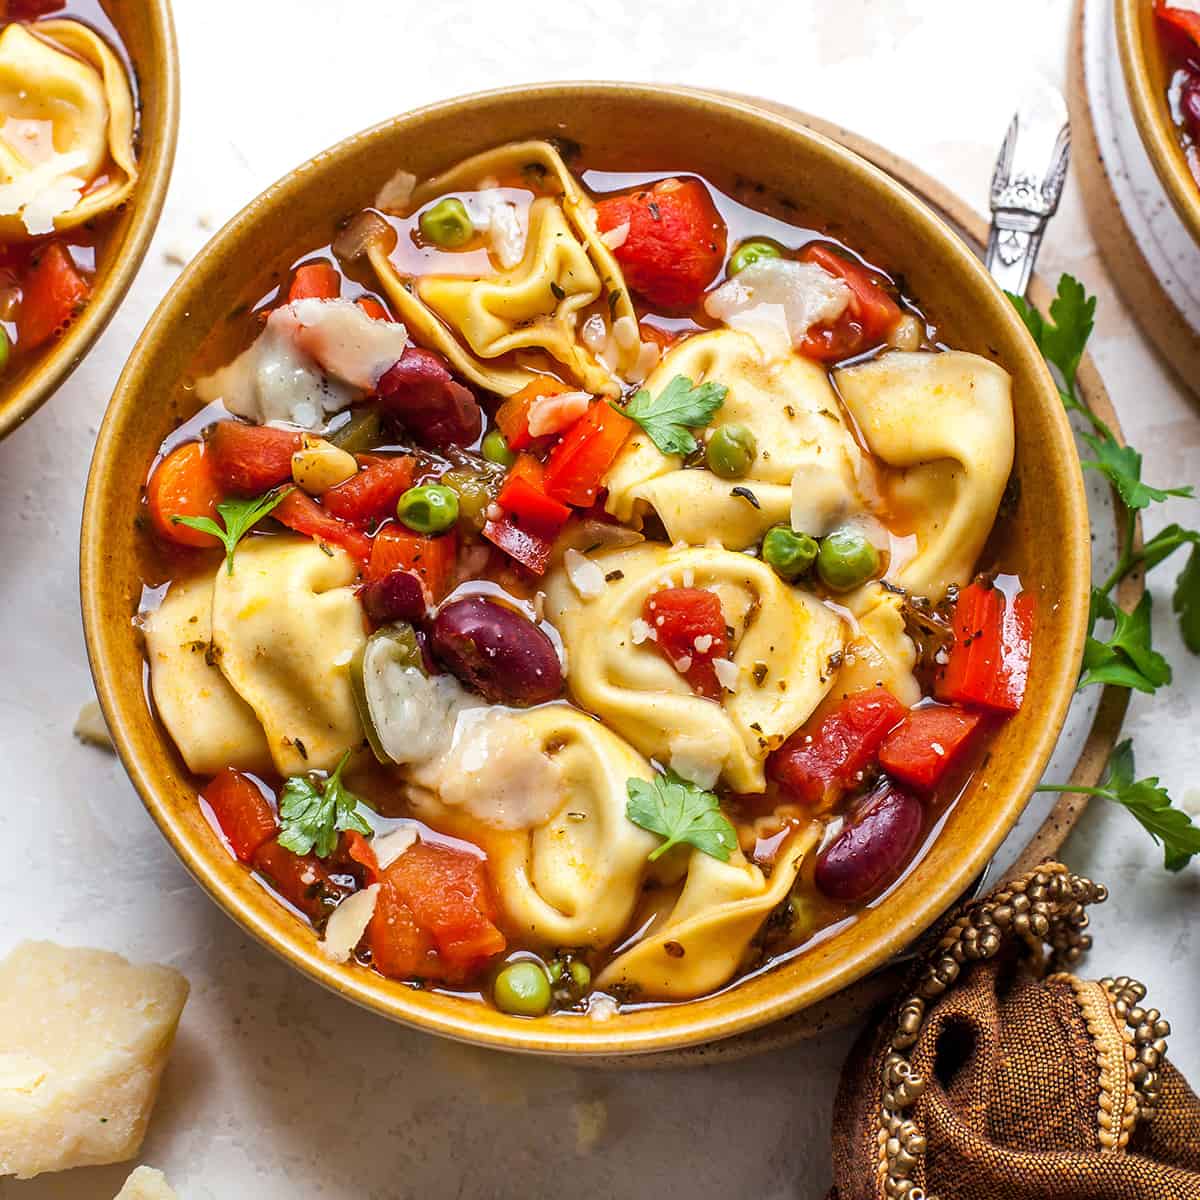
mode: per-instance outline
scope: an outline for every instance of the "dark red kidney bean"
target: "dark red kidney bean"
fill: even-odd
[[[817,888],[830,899],[843,902],[860,902],[870,898],[900,873],[916,846],[923,824],[923,807],[916,798],[891,786],[886,786],[871,797],[821,853],[817,861],[814,878]]]
[[[561,666],[553,643],[543,631],[515,610],[480,596],[471,596],[446,604],[436,615],[431,632],[432,650],[451,672],[492,702],[524,707],[547,701],[561,694],[563,683]]]
[[[403,568],[395,568],[379,579],[364,585],[361,594],[361,600],[365,611],[370,620],[380,625],[398,621],[414,623],[423,617],[426,611],[426,601],[422,583],[416,574]]]
[[[1180,105],[1189,133],[1193,139],[1200,140],[1200,75],[1191,72],[1187,77],[1180,91]]]
[[[433,450],[450,445],[469,445],[479,437],[483,428],[483,416],[481,408],[470,390],[454,380],[442,359],[430,351],[410,345],[398,361],[383,374],[377,386],[377,396],[381,408],[395,416],[422,443]]]

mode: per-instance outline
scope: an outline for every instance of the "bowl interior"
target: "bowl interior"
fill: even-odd
[[[1195,241],[1200,242],[1200,186],[1190,170],[1173,123],[1166,93],[1169,80],[1169,69],[1157,31],[1153,0],[1115,0],[1116,35],[1129,100],[1142,142],[1161,182],[1178,214]]]
[[[0,439],[30,416],[64,382],[105,328],[136,274],[161,211],[173,161],[178,118],[178,66],[169,0],[103,0],[103,7],[120,34],[134,70],[139,112],[139,178],[130,200],[115,214],[87,306],[63,336],[16,377],[0,386]]]
[[[923,206],[863,160],[804,128],[736,102],[675,89],[594,84],[525,87],[433,106],[359,134],[288,175],[234,219],[180,278],[149,323],[119,383],[98,439],[84,512],[81,585],[86,632],[97,689],[124,762],[155,819],[200,882],[243,926],[318,981],[392,1018],[485,1044],[558,1053],[624,1054],[677,1047],[739,1032],[816,1002],[882,963],[936,918],[972,881],[1016,818],[1053,745],[1076,678],[1086,611],[1089,532],[1074,444],[1050,376],[1014,312],[969,251]],[[359,209],[399,166],[425,176],[490,145],[531,136],[566,136],[580,143],[589,166],[699,170],[726,185],[737,175],[761,185],[762,205],[783,206],[797,225],[809,217],[900,274],[953,345],[996,359],[1013,375],[1017,418],[1017,501],[997,540],[997,555],[1040,599],[1032,684],[1023,711],[1004,728],[973,785],[950,812],[932,848],[883,904],[796,959],[702,1001],[635,1011],[605,1023],[563,1015],[525,1022],[463,1000],[391,982],[365,970],[334,967],[316,953],[313,935],[226,855],[197,809],[194,784],[146,706],[141,651],[131,620],[138,606],[138,489],[159,442],[191,409],[162,382],[179,379],[204,340],[250,294],[270,286],[272,263],[283,267],[324,237],[332,222]]]

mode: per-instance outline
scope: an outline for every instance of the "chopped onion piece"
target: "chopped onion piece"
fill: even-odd
[[[331,246],[333,254],[341,263],[351,263],[361,258],[372,244],[382,243],[390,253],[396,239],[395,231],[375,212],[366,210],[357,214],[337,236]]]
[[[599,354],[604,348],[608,340],[609,333],[606,321],[601,314],[595,313],[588,317],[583,323],[580,336],[583,343],[593,354]]]
[[[381,188],[376,198],[376,205],[381,211],[405,215],[418,179],[413,173],[399,168]]]

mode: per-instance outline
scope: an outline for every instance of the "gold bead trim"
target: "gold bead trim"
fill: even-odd
[[[906,1115],[926,1090],[927,1083],[912,1067],[905,1053],[916,1043],[929,1006],[958,981],[962,966],[995,957],[1007,938],[1014,935],[1024,942],[1037,970],[1047,965],[1057,969],[1075,965],[1092,943],[1085,931],[1088,922],[1086,906],[1106,900],[1106,888],[1069,872],[1061,863],[1047,863],[982,900],[974,901],[946,927],[915,982],[912,994],[901,1006],[884,1064],[884,1082],[877,1136],[879,1155],[877,1194],[889,1200],[937,1200],[912,1178],[927,1145],[914,1119]],[[1125,1010],[1112,1003],[1128,1025],[1136,1011],[1141,1026],[1153,1015],[1152,1030],[1163,1024],[1158,1013],[1133,1008],[1145,993],[1134,995],[1137,986],[1128,980],[1116,980],[1111,987],[1120,991]],[[1157,1095],[1157,1056],[1142,1078],[1149,1078]],[[1044,950],[1050,948],[1048,964]]]
[[[1157,1009],[1141,1007],[1147,991],[1141,983],[1126,976],[1107,977],[1099,981],[1110,997],[1114,1011],[1123,1022],[1128,1038],[1126,1056],[1129,1063],[1129,1073],[1137,1103],[1139,1117],[1148,1117],[1158,1105],[1161,1088],[1160,1068],[1167,1049],[1166,1041],[1171,1031],[1170,1024]]]

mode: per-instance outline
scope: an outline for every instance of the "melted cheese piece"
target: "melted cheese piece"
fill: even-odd
[[[221,566],[214,577],[212,635],[221,671],[237,693],[253,709],[262,726],[277,772],[285,777],[317,769],[332,770],[346,749],[360,745],[364,737],[350,682],[350,663],[365,641],[361,607],[353,589],[358,571],[349,556],[340,549],[328,554],[310,539],[275,536],[251,538],[239,546],[232,575]]]
[[[673,904],[657,918],[645,937],[606,966],[595,982],[598,989],[627,988],[636,999],[685,1000],[708,994],[724,985],[741,966],[752,941],[773,909],[785,900],[805,858],[817,842],[822,826],[815,822],[789,836],[780,849],[769,877],[736,850],[727,863],[695,850],[689,854],[686,878]]]
[[[622,933],[637,902],[648,857],[661,840],[630,822],[626,815],[628,778],[651,779],[651,765],[629,745],[597,721],[565,704],[552,704],[529,710],[502,714],[492,729],[487,758],[481,769],[465,775],[455,770],[455,756],[450,754],[439,793],[413,793],[418,814],[442,829],[483,842],[487,849],[491,874],[510,924],[522,937],[547,946],[608,946]],[[514,787],[533,794],[518,806],[528,818],[523,829],[497,827],[494,814],[507,803],[509,815],[516,808],[503,797]]]
[[[191,772],[203,776],[214,775],[227,765],[258,773],[270,770],[272,763],[266,739],[253,710],[225,680],[211,651],[214,576],[174,581],[158,609],[147,616],[143,626],[154,701],[160,717]]]
[[[0,32],[0,239],[16,240],[69,229],[96,218],[124,202],[137,180],[137,167],[133,149],[134,108],[130,86],[121,63],[99,36],[80,22],[65,19],[36,22],[35,31],[16,21]],[[82,196],[89,184],[103,176],[105,180]]]
[[[607,575],[619,570],[623,575],[595,599],[583,600],[562,568],[546,578],[546,614],[559,631],[567,647],[568,681],[575,699],[649,756],[695,773],[701,756],[738,792],[761,792],[766,787],[762,764],[768,752],[804,723],[831,685],[829,657],[843,648],[844,623],[811,595],[784,584],[770,567],[749,556],[713,548],[670,548],[647,544],[623,550],[599,552],[592,557]],[[738,688],[718,702],[699,697],[651,641],[634,642],[633,631],[649,594],[662,586],[678,586],[686,579],[718,593],[727,623],[733,630],[733,659],[738,671]]]
[[[872,453],[896,470],[883,473],[881,489],[892,510],[908,521],[917,537],[918,552],[893,581],[911,592],[939,601],[950,585],[968,583],[996,516],[1013,465],[1014,435],[1010,377],[1002,368],[985,358],[956,350],[939,353],[892,351],[872,361],[835,371],[836,384]]]
[[[577,336],[578,313],[603,295],[614,319],[627,318],[636,333],[636,315],[616,259],[597,233],[595,207],[549,142],[531,141],[504,146],[473,157],[415,189],[410,199],[410,212],[439,196],[478,188],[484,178],[506,176],[534,166],[543,172],[543,189],[557,189],[557,197],[542,195],[532,203],[521,262],[489,279],[423,276],[411,291],[394,267],[384,246],[376,240],[368,246],[368,258],[393,306],[419,341],[444,355],[457,372],[475,384],[500,395],[510,396],[537,377],[532,368],[494,360],[514,350],[544,350],[591,393],[617,395],[621,387],[610,370]],[[636,372],[643,348],[636,335],[617,349],[616,369],[623,373]]]
[[[18,945],[0,965],[0,1176],[32,1177],[42,1172],[123,1161],[135,1155],[141,1144],[188,990],[188,984],[180,973],[162,966],[134,966],[116,954],[79,948],[64,948],[48,942],[26,942]]]
[[[205,404],[220,400],[229,411],[258,423],[283,422],[310,429],[319,427],[327,416],[343,409],[373,390],[384,373],[403,355],[409,340],[403,324],[373,320],[351,301],[310,299],[278,306],[255,341],[230,363],[196,382],[197,394]]]
[[[672,540],[701,544],[715,536],[730,550],[754,545],[772,525],[789,522],[793,508],[793,477],[803,476],[802,495],[812,497],[804,518],[830,525],[845,514],[863,508],[856,483],[862,456],[841,418],[837,399],[822,366],[794,354],[767,362],[754,339],[746,333],[726,330],[691,336],[670,351],[647,380],[646,387],[655,396],[678,374],[698,383],[709,380],[726,385],[728,393],[712,424],[741,423],[753,431],[759,452],[745,477],[730,481],[703,469],[683,469],[681,457],[662,454],[645,433],[638,431],[627,442],[603,481],[608,489],[607,511],[623,522],[638,525],[647,509],[656,511]],[[759,501],[759,508],[733,493],[734,486],[747,487]],[[802,529],[819,537],[828,529]]]

